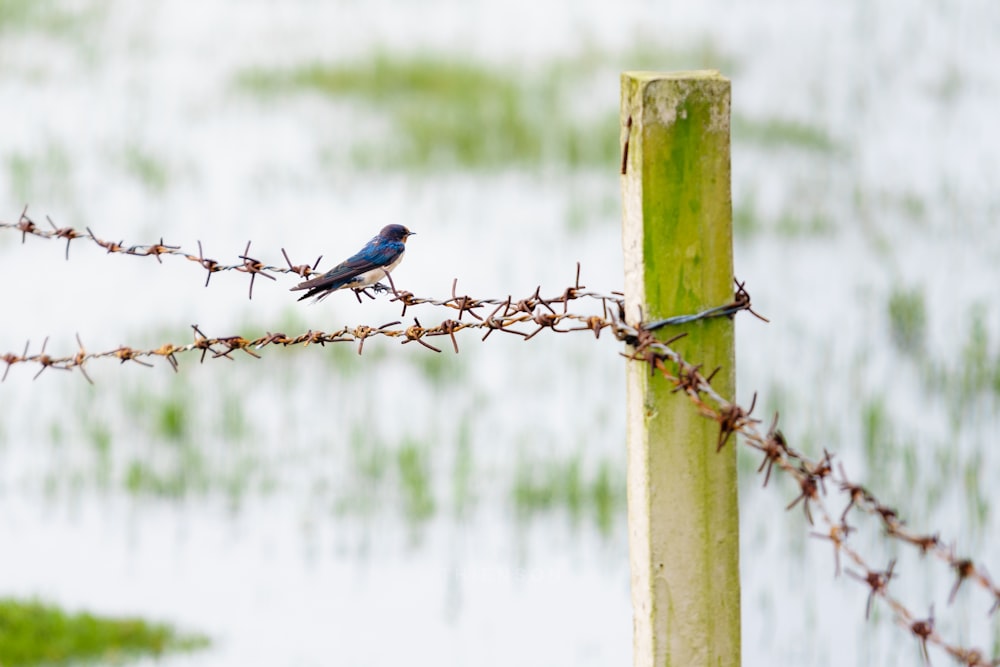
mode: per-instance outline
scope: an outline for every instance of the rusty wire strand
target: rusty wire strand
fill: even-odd
[[[20,230],[23,244],[29,235],[44,239],[67,238],[65,257],[69,259],[69,244],[74,239],[87,238],[110,254],[121,254],[142,257],[152,257],[162,264],[162,255],[179,256],[197,264],[207,272],[205,287],[209,284],[212,274],[224,271],[235,271],[250,275],[248,295],[251,300],[256,276],[260,275],[274,282],[274,273],[297,275],[305,279],[317,273],[322,254],[311,264],[294,264],[284,248],[280,249],[287,266],[271,265],[249,255],[251,241],[237,257],[241,262],[237,264],[223,264],[204,255],[202,244],[198,241],[198,255],[186,252],[179,246],[166,244],[161,236],[159,243],[144,245],[126,245],[124,240],[116,242],[99,238],[88,225],[85,233],[71,227],[59,227],[47,216],[52,231],[39,227],[28,214],[27,204],[20,215],[17,223],[0,222],[0,229]],[[511,297],[479,299],[457,294],[457,279],[453,282],[451,298],[445,299],[432,299],[419,297],[408,291],[397,291],[389,273],[390,290],[380,284],[354,291],[360,301],[362,294],[374,299],[370,291],[392,291],[393,299],[401,304],[404,318],[409,307],[426,304],[451,308],[458,311],[458,321],[467,313],[477,319],[483,319],[476,309],[491,306],[504,306],[504,319],[513,311],[528,314],[540,326],[534,333],[514,332],[494,321],[489,328],[515,333],[529,339],[545,328],[551,329],[558,320],[534,311],[539,307],[547,309],[552,317],[557,314],[552,304],[562,304],[562,316],[568,315],[568,303],[579,298],[593,298],[605,303],[603,320],[592,315],[587,325],[597,336],[608,320],[607,302],[615,302],[619,313],[623,313],[622,293],[600,294],[584,291],[580,283],[580,267],[578,263],[574,286],[567,287],[559,297],[544,299],[540,296],[540,287],[529,297],[513,303]],[[649,330],[722,316],[731,317],[743,309],[766,322],[765,318],[751,309],[749,294],[738,281],[733,302],[704,310],[699,313],[671,318],[647,325]]]
[[[436,352],[441,352],[427,340],[439,336],[448,336],[456,353],[459,347],[455,333],[468,329],[484,330],[484,338],[497,330],[529,338],[529,333],[519,329],[519,325],[537,325],[531,336],[543,328],[562,333],[588,331],[599,337],[601,332],[614,324],[611,320],[595,319],[594,315],[580,315],[570,312],[553,314],[547,313],[541,318],[516,310],[505,301],[479,319],[463,320],[448,319],[431,326],[424,326],[416,317],[409,326],[396,321],[376,327],[365,326],[347,326],[328,332],[312,330],[293,336],[280,332],[270,332],[258,337],[230,336],[209,337],[196,325],[192,325],[194,341],[183,344],[168,343],[154,349],[140,349],[122,345],[112,350],[100,352],[87,352],[78,336],[78,351],[72,355],[52,356],[46,352],[47,338],[38,353],[32,353],[29,340],[22,353],[6,353],[0,359],[6,366],[2,379],[6,379],[11,367],[18,364],[38,364],[41,368],[36,376],[49,367],[65,370],[83,369],[85,363],[95,359],[116,358],[123,363],[129,361],[149,365],[147,358],[164,357],[174,370],[178,370],[178,355],[198,350],[202,352],[201,362],[209,352],[213,357],[230,356],[238,350],[257,357],[256,350],[275,345],[287,346],[350,342],[358,343],[359,355],[367,338],[378,336],[400,340],[404,343],[416,342]],[[481,308],[488,300],[470,300],[466,303],[461,296],[458,301],[448,300],[438,303],[443,307],[454,307],[475,315],[475,309]],[[560,296],[547,302],[555,303],[564,297]],[[579,293],[575,298],[583,298],[590,295]]]
[[[69,260],[69,250],[71,242],[76,239],[88,239],[108,253],[154,258],[162,265],[162,256],[179,256],[197,264],[207,272],[205,286],[209,284],[212,274],[224,271],[236,271],[251,275],[249,295],[252,299],[253,282],[258,274],[274,281],[273,273],[295,274],[307,278],[316,273],[321,256],[312,264],[293,264],[284,248],[280,249],[288,266],[271,265],[249,255],[250,245],[249,240],[243,253],[237,256],[241,263],[227,264],[205,257],[201,242],[197,241],[198,255],[188,252],[179,246],[166,244],[161,236],[158,243],[148,244],[126,244],[124,240],[115,241],[99,238],[89,226],[84,231],[70,227],[59,227],[46,215],[51,230],[38,225],[28,214],[28,207],[24,206],[17,223],[0,222],[0,229],[7,229],[20,232],[23,244],[29,236],[45,239],[66,238],[65,259]]]
[[[814,460],[791,448],[777,426],[779,416],[774,417],[766,434],[759,429],[760,420],[750,418],[753,404],[746,410],[718,394],[697,366],[692,365],[666,343],[658,341],[644,325],[632,327],[618,323],[615,334],[632,348],[627,357],[645,363],[675,385],[675,390],[688,396],[700,413],[718,423],[720,428],[719,447],[723,447],[731,434],[737,431],[743,438],[743,443],[765,455],[757,473],[765,472],[765,486],[775,466],[797,482],[801,492],[786,508],[787,510],[802,502],[807,520],[812,524],[814,512],[825,526],[826,532],[813,532],[814,536],[830,541],[834,549],[835,571],[839,573],[842,556],[861,569],[861,574],[848,569],[849,575],[869,587],[869,598],[865,608],[867,619],[874,599],[881,599],[890,607],[897,622],[916,638],[925,661],[929,662],[928,645],[937,646],[967,667],[998,667],[1000,658],[987,659],[981,651],[958,646],[946,640],[935,630],[933,608],[929,617],[921,618],[909,610],[890,592],[890,580],[898,575],[892,562],[888,570],[882,571],[869,564],[850,542],[850,534],[856,530],[846,522],[851,510],[872,517],[881,524],[887,537],[915,547],[923,554],[931,554],[948,565],[957,578],[948,600],[952,602],[959,588],[965,581],[974,582],[991,597],[992,605],[986,614],[993,615],[1000,607],[1000,589],[983,568],[970,559],[957,556],[953,548],[946,547],[937,535],[922,534],[907,528],[895,509],[884,504],[869,490],[849,480],[842,464],[834,471],[832,454],[825,450],[822,459]],[[827,479],[834,483],[847,500],[846,508],[838,518],[828,510],[826,484]]]
[[[207,356],[231,358],[236,351],[258,358],[256,351],[266,347],[353,342],[361,355],[366,339],[377,336],[398,339],[404,344],[415,342],[437,353],[442,350],[425,339],[448,335],[455,353],[459,351],[456,333],[466,329],[484,329],[483,341],[497,330],[530,340],[544,330],[560,333],[591,331],[597,339],[605,329],[630,347],[625,357],[648,365],[652,374],[659,373],[694,404],[700,414],[719,423],[718,451],[736,434],[741,442],[764,455],[757,474],[763,472],[765,488],[775,467],[795,480],[801,493],[786,506],[788,510],[801,503],[811,526],[814,510],[825,529],[811,534],[830,543],[834,548],[835,573],[840,574],[842,555],[862,572],[844,568],[849,576],[869,587],[866,619],[876,598],[889,605],[898,624],[908,630],[918,642],[924,661],[929,662],[928,645],[936,646],[967,667],[1000,667],[1000,658],[986,659],[981,651],[950,644],[935,629],[933,606],[928,617],[922,619],[905,607],[888,589],[898,574],[893,561],[887,570],[876,570],[849,542],[855,528],[846,522],[851,510],[879,521],[887,537],[909,545],[944,562],[957,577],[948,599],[950,605],[964,581],[971,581],[991,596],[990,616],[1000,609],[1000,588],[983,567],[947,548],[937,534],[922,534],[907,528],[895,509],[882,503],[867,488],[851,482],[841,464],[835,473],[829,451],[818,462],[791,448],[778,426],[776,413],[766,434],[759,429],[760,420],[751,418],[757,396],[747,410],[721,396],[710,384],[716,369],[706,376],[670,346],[684,333],[662,341],[654,334],[659,329],[714,317],[732,317],[742,309],[767,322],[753,310],[744,284],[739,282],[732,302],[698,312],[634,325],[626,324],[622,292],[606,294],[585,291],[580,282],[578,265],[575,283],[556,297],[542,298],[540,286],[528,297],[515,301],[512,297],[479,299],[457,293],[457,278],[447,299],[424,298],[392,287],[392,300],[401,304],[403,318],[411,307],[426,305],[459,311],[455,319],[446,319],[433,326],[423,326],[416,317],[408,327],[397,321],[376,328],[363,325],[327,332],[310,330],[292,337],[280,332],[253,338],[238,336],[209,337],[193,324],[193,341],[182,345],[168,344],[146,350],[123,346],[104,352],[88,353],[77,334],[78,351],[72,356],[54,357],[46,353],[47,338],[38,353],[29,354],[30,340],[21,354],[7,353],[0,358],[6,365],[0,381],[5,380],[13,364],[38,363],[36,378],[47,368],[81,371],[87,381],[93,383],[83,364],[94,359],[111,358],[152,367],[148,360],[160,356],[177,372],[179,354],[200,350],[202,363]],[[0,227],[20,231],[23,243],[27,236],[67,239],[65,257],[73,240],[86,237],[110,253],[152,257],[162,264],[161,255],[179,255],[207,270],[206,287],[213,273],[231,270],[250,274],[250,297],[256,274],[274,280],[273,272],[308,277],[315,273],[321,257],[312,264],[295,265],[282,248],[287,267],[270,265],[249,255],[249,241],[237,264],[225,265],[204,256],[200,241],[197,256],[162,241],[151,245],[133,245],[101,239],[88,227],[86,233],[48,221],[52,231],[39,227],[27,214],[26,206],[17,223],[0,222]],[[825,480],[830,479],[848,502],[837,520],[827,507]],[[569,303],[581,299],[600,302],[602,315],[569,313]],[[356,291],[357,296],[375,297],[366,289]],[[375,292],[390,290],[373,286]]]

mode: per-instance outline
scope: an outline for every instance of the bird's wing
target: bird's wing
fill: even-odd
[[[300,283],[291,289],[292,291],[307,289],[314,293],[327,289],[336,289],[354,277],[368,271],[391,263],[405,248],[404,243],[394,242],[378,244],[371,241],[359,252],[321,276]]]

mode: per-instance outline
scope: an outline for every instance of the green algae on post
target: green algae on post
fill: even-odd
[[[734,445],[716,452],[719,425],[702,417],[665,377],[650,375],[647,363],[629,362],[627,371],[628,513],[634,623],[634,662],[635,666],[700,665],[740,665],[740,597],[736,451]],[[732,211],[730,188],[730,82],[716,71],[663,74],[631,71],[622,75],[621,115],[623,222],[626,316],[632,322],[695,312],[731,301],[733,292]],[[727,317],[671,328],[664,336],[688,335],[674,345],[685,358],[710,370],[719,367],[711,384],[723,396],[732,400],[735,385],[733,323]]]

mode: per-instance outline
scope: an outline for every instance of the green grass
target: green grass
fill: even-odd
[[[779,217],[775,226],[775,231],[780,235],[787,238],[804,237],[813,237],[829,235],[834,229],[834,224],[830,218],[818,211],[808,215],[794,214],[790,212],[786,212]]]
[[[951,346],[944,350],[944,358],[937,360],[924,353],[916,358],[928,390],[944,398],[948,407],[953,427],[957,429],[962,428],[967,415],[988,406],[982,400],[991,400],[994,409],[1000,396],[1000,344],[992,338],[986,322],[987,310],[983,304],[974,304],[969,311],[967,329],[963,343]],[[962,334],[955,333],[956,340]]]
[[[7,32],[34,30],[52,31],[64,29],[71,16],[57,7],[57,3],[52,0],[0,0],[0,33]]]
[[[68,613],[54,606],[37,601],[0,598],[0,663],[5,667],[24,667],[38,665],[64,665],[83,661],[119,664],[146,655],[160,656],[170,651],[187,651],[207,647],[210,641],[204,636],[181,634],[168,625],[151,623],[138,618],[119,618],[101,617],[88,613]]]
[[[86,436],[92,447],[92,454],[94,461],[94,481],[99,489],[106,490],[111,487],[113,466],[111,449],[112,441],[112,431],[106,423],[100,420],[92,421],[88,418],[85,426]]]
[[[981,531],[989,526],[991,514],[990,488],[984,488],[983,481],[984,471],[987,470],[982,447],[972,452],[969,460],[964,463],[962,488],[964,492],[967,509],[965,515],[968,519],[967,523],[977,531]]]
[[[564,220],[564,227],[570,234],[579,235],[593,230],[598,226],[607,225],[609,221],[617,220],[621,213],[621,204],[620,195],[617,189],[597,188],[587,179],[571,179],[565,189],[566,209]]]
[[[992,637],[990,654],[994,656],[1000,655],[1000,620],[997,620],[995,613],[994,616],[992,628]]]
[[[169,178],[169,171],[167,165],[150,152],[131,142],[123,150],[121,159],[126,172],[137,180],[151,192],[156,193],[162,193],[167,189]]]
[[[855,475],[862,478],[854,480],[871,485],[887,498],[904,496],[919,484],[924,491],[919,498],[914,498],[906,510],[916,513],[925,513],[937,503],[930,500],[938,497],[944,492],[951,475],[948,470],[955,464],[954,450],[947,447],[938,447],[936,443],[931,444],[923,433],[911,431],[906,423],[896,421],[883,396],[875,396],[861,402],[859,416],[862,451],[865,463],[864,469],[855,470]],[[922,475],[919,454],[928,450],[934,450],[937,456],[936,475],[928,476]]]
[[[361,417],[352,425],[349,443],[353,477],[364,483],[366,487],[373,488],[384,479],[388,472],[390,463],[389,453],[385,445],[380,439],[371,437],[364,425],[366,418]]]
[[[158,465],[144,458],[134,458],[128,465],[125,473],[124,484],[127,491],[134,495],[149,495],[170,498],[181,498],[193,493],[208,493],[221,476],[213,474],[203,453],[195,447],[185,445],[179,451],[171,453],[170,462]]]
[[[185,399],[178,394],[173,396],[163,398],[155,406],[157,432],[168,441],[178,442],[185,440],[188,434],[190,418],[189,413],[189,407]]]
[[[522,517],[543,511],[549,511],[560,508],[566,510],[575,523],[589,512],[600,531],[606,535],[610,533],[616,517],[622,517],[625,504],[624,472],[618,469],[609,461],[601,461],[591,475],[584,475],[582,460],[578,454],[567,459],[542,463],[523,460],[518,463],[512,493],[515,508]]]
[[[400,482],[400,488],[403,495],[405,515],[410,522],[418,522],[431,518],[435,510],[435,502],[432,489],[432,481],[429,452],[417,442],[408,439],[397,451],[396,459]]]
[[[346,480],[338,486],[334,508],[337,513],[365,516],[378,512],[383,506],[383,500],[398,498],[404,518],[412,526],[420,524],[434,516],[437,510],[432,471],[432,453],[427,444],[407,435],[396,447],[391,447],[378,437],[371,434],[360,421],[351,428],[349,442],[349,469],[343,471]],[[326,481],[318,479],[317,488],[326,487]],[[343,467],[339,464],[335,466],[338,470]]]
[[[926,204],[919,194],[915,193],[906,193],[900,197],[898,205],[908,219],[915,221],[923,221],[927,216]]]
[[[0,31],[15,29],[24,29],[39,21],[51,5],[51,1],[39,0],[0,0]]]
[[[249,419],[243,404],[242,397],[234,391],[226,391],[221,398],[222,405],[220,410],[221,418],[221,425],[220,436],[232,442],[240,442],[245,440],[251,432]]]
[[[186,378],[180,377],[164,391],[152,389],[145,384],[138,384],[125,394],[124,399],[128,407],[128,414],[137,418],[137,424],[143,431],[161,440],[175,444],[183,444],[189,441],[190,437],[196,426],[196,406],[194,402],[196,394]]]
[[[455,452],[452,473],[452,484],[454,508],[453,509],[456,516],[464,516],[475,500],[475,494],[474,489],[476,473],[472,447],[471,415],[467,413],[461,418],[454,441]]]
[[[734,235],[741,238],[746,238],[752,236],[763,229],[764,224],[756,209],[756,204],[752,197],[747,197],[735,204],[733,210],[733,227]]]
[[[387,117],[401,138],[386,145],[384,139],[352,151],[352,159],[362,167],[377,168],[387,166],[415,168],[429,166],[477,167],[538,164],[551,161],[572,164],[601,162],[610,163],[617,148],[617,120],[605,119],[607,127],[600,131],[592,124],[578,122],[570,125],[552,121],[565,119],[566,92],[523,80],[516,72],[459,59],[433,55],[401,56],[381,52],[364,61],[348,63],[311,63],[285,71],[255,70],[242,74],[239,84],[258,93],[270,94],[290,90],[310,90],[330,98],[360,102]]]
[[[66,201],[71,197],[72,165],[67,148],[63,144],[49,143],[37,153],[9,152],[6,156],[7,176],[13,201],[28,203],[38,201]]]
[[[735,235],[741,238],[748,238],[765,231],[769,231],[774,234],[785,239],[802,238],[812,238],[830,236],[835,230],[833,221],[825,215],[819,212],[804,214],[785,211],[774,220],[767,220],[761,217],[751,202],[742,204],[733,209],[733,226]]]
[[[862,443],[865,457],[869,470],[876,471],[882,470],[884,466],[891,458],[889,443],[891,436],[891,419],[884,402],[880,397],[866,401],[861,408]]]
[[[796,121],[778,118],[754,119],[735,113],[732,119],[732,135],[734,142],[746,142],[768,148],[791,148],[831,155],[839,150],[838,145],[825,130],[818,126]]]
[[[971,310],[969,330],[966,341],[961,352],[961,366],[959,372],[960,392],[963,397],[968,398],[978,393],[991,390],[1000,393],[1000,356],[994,356],[986,323],[986,309],[982,305],[978,305]]]
[[[451,344],[449,339],[443,337],[431,344],[443,343],[443,347],[439,346],[444,352],[440,354],[431,351],[411,350],[406,351],[405,357],[419,372],[425,381],[431,386],[437,389],[444,389],[462,379],[469,364],[461,362],[447,347]]]
[[[617,470],[607,461],[602,461],[590,485],[590,497],[597,526],[603,535],[609,535],[614,525],[616,517],[621,517],[624,506],[624,496],[623,471]]]
[[[619,112],[610,100],[595,107],[585,102],[595,80],[604,80],[608,72],[631,68],[688,69],[729,63],[707,44],[692,52],[675,53],[643,42],[629,53],[613,54],[591,49],[571,58],[529,68],[491,65],[447,54],[406,54],[382,51],[354,61],[313,62],[286,69],[255,68],[244,71],[237,78],[237,87],[272,103],[294,92],[314,92],[332,101],[360,105],[366,115],[389,122],[395,133],[358,139],[346,152],[342,160],[363,168],[421,169],[426,168],[496,168],[556,165],[575,167],[597,166],[613,170],[619,156]],[[321,151],[326,162],[338,160],[330,151]]]
[[[41,32],[73,42],[84,43],[91,37],[94,24],[105,17],[107,3],[96,2],[82,3],[57,2],[53,0],[0,0],[0,34],[23,34],[27,32]]]
[[[765,218],[758,210],[756,202],[752,194],[735,203],[733,210],[733,233],[739,238],[750,238],[766,231],[786,239],[797,238],[812,238],[832,235],[835,231],[835,223],[821,208],[821,204],[817,201],[814,207],[808,205],[781,212],[776,218]]]
[[[888,310],[890,330],[890,337],[894,346],[900,351],[909,355],[915,355],[923,351],[926,334],[926,311],[924,295],[920,288],[905,289],[899,288],[892,291],[888,303]]]
[[[121,490],[131,495],[175,499],[219,492],[236,501],[266,476],[251,437],[255,432],[255,415],[248,412],[236,388],[221,385],[208,394],[197,383],[198,366],[188,365],[186,372],[171,376],[165,386],[145,380],[113,387],[111,399],[123,407],[114,425],[96,415],[105,414],[97,395],[89,392],[80,395],[76,428],[66,432],[66,442],[83,444],[85,457],[63,457],[74,461],[57,470],[52,479],[53,492],[79,480],[82,485],[89,484],[101,491]],[[205,401],[211,401],[212,408],[206,408]],[[170,338],[157,336],[154,340],[166,340]]]

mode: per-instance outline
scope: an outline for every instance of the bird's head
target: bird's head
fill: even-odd
[[[396,224],[391,224],[384,227],[379,234],[382,238],[393,241],[401,241],[405,243],[406,239],[411,235],[415,234],[402,225]]]

